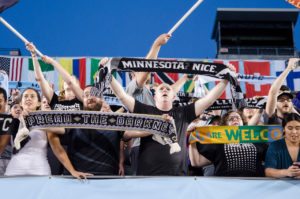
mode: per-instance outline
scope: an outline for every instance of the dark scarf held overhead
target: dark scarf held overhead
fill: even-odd
[[[179,152],[181,149],[177,142],[177,137],[175,125],[173,120],[166,120],[161,116],[154,115],[132,114],[112,113],[92,111],[69,111],[65,112],[59,111],[39,111],[35,112],[31,112],[28,116],[24,118],[26,126],[29,130],[36,129],[45,129],[57,127],[68,128],[98,129],[102,129],[120,131],[131,131],[146,132],[158,135],[164,138],[165,141],[169,144],[170,148],[170,153]]]
[[[121,71],[146,72],[160,72],[179,73],[196,74],[203,77],[208,78],[212,81],[219,81],[224,78],[230,82],[230,86],[233,104],[233,109],[237,109],[243,107],[244,103],[243,94],[239,85],[236,77],[234,73],[227,68],[226,65],[219,63],[193,62],[194,61],[181,61],[159,60],[154,60],[134,58],[111,58],[108,63],[104,66],[100,66],[97,72],[96,77],[94,81],[94,86],[91,91],[92,95],[99,97],[101,97],[105,91],[109,89],[109,85],[111,81],[111,73],[117,70]]]
[[[265,109],[266,101],[267,101],[267,97],[255,97],[253,98],[245,98],[244,101],[243,107],[240,108],[260,109]],[[217,99],[210,107],[206,109],[207,111],[214,110],[228,110],[232,109],[232,99]],[[179,101],[175,101],[174,104],[177,105],[182,106],[190,104],[189,99],[191,99],[191,97],[185,97],[184,99]]]

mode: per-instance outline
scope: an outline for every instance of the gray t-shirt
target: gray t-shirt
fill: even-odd
[[[155,106],[155,102],[152,94],[150,90],[145,86],[144,86],[141,88],[140,89],[137,85],[136,78],[132,79],[134,80],[131,80],[126,89],[126,92],[140,102],[145,104]]]
[[[138,101],[140,102],[148,105],[155,106],[155,102],[152,94],[150,90],[145,86],[144,86],[141,88],[138,87],[136,78],[135,78],[131,80],[126,89],[127,94],[131,95],[133,97]],[[133,139],[132,147],[136,147],[140,145],[140,138],[137,138]]]
[[[277,109],[274,113],[270,118],[264,109],[263,114],[263,118],[265,126],[266,125],[282,125],[282,119],[277,116]]]

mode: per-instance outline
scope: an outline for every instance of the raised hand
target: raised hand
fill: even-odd
[[[236,69],[234,65],[229,63],[227,64],[226,65],[228,69],[229,67],[229,71],[230,70],[235,73],[236,73]]]
[[[167,33],[160,35],[154,42],[155,45],[160,46],[165,44],[170,39],[171,35],[172,34],[168,34]]]
[[[298,67],[300,67],[300,59],[298,58],[290,58],[288,63],[288,67],[287,68],[291,70],[293,70],[297,68]]]
[[[25,44],[26,46],[26,48],[29,52],[30,50],[30,53],[35,55],[36,49],[33,43],[31,42]]]
[[[105,66],[108,62],[110,60],[106,57],[102,59],[101,60],[99,63],[99,68],[101,66]]]

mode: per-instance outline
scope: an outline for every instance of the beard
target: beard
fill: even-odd
[[[86,106],[85,104],[83,109],[87,111],[100,111],[102,106],[102,102],[97,102],[93,101],[93,103],[88,103]]]

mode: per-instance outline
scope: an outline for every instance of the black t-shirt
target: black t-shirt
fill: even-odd
[[[147,105],[140,103],[136,99],[134,109],[134,113],[140,113],[156,115],[168,114],[174,118],[176,128],[177,132],[178,142],[181,147],[181,151],[176,153],[170,154],[170,149],[169,145],[163,145],[153,140],[151,136],[141,138],[141,142],[139,154],[138,163],[137,175],[187,175],[188,173],[187,157],[186,140],[186,133],[188,125],[196,118],[195,113],[195,107],[194,103],[187,106],[184,106],[173,108],[169,111],[162,111],[152,106]]]
[[[53,96],[50,103],[49,104],[52,110],[65,111],[83,110],[83,103],[76,98],[75,98],[71,100],[58,100],[58,96],[54,93],[53,92]],[[66,145],[68,144],[68,140],[66,135],[59,135],[60,140],[62,145]]]
[[[68,151],[69,158],[73,165],[75,169],[82,172],[86,172],[91,173],[95,175],[118,175],[119,163],[120,141],[124,132],[120,132],[104,130],[90,129],[66,129],[67,136],[69,140]]]
[[[50,103],[49,104],[52,110],[61,110],[59,111],[66,110],[82,110],[83,108],[83,103],[76,98],[75,98],[71,100],[63,100],[59,101],[58,98],[58,96],[54,93],[53,92],[53,96]]]
[[[265,126],[266,125],[282,125],[282,121],[283,119],[277,116],[277,110],[275,110],[275,111],[271,117],[270,118],[264,109],[263,116]]]
[[[197,143],[196,145],[199,153],[205,157],[213,163],[215,167],[215,176],[228,176],[251,177],[264,177],[264,170],[263,161],[264,161],[267,148],[267,144],[261,143],[246,143],[240,144],[236,143],[232,144],[203,144]]]

